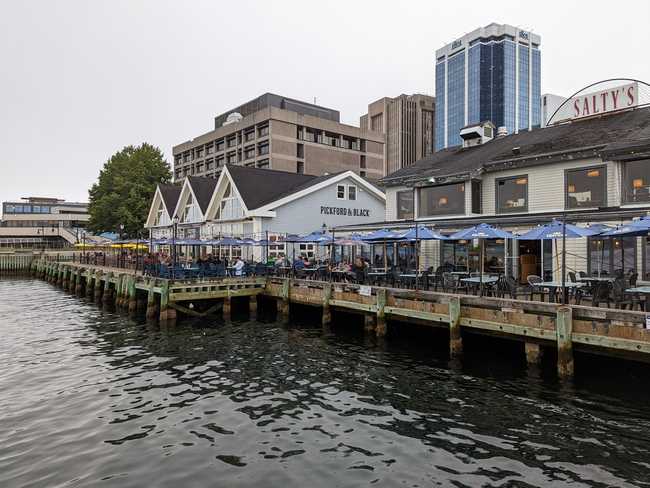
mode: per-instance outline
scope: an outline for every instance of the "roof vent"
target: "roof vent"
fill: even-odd
[[[224,126],[229,125],[241,121],[243,118],[242,114],[241,114],[237,112],[233,112],[228,115],[225,122],[221,125]]]
[[[513,147],[512,149],[512,153],[515,155],[519,155],[520,153],[520,148],[518,145],[517,147]]]
[[[508,130],[506,126],[499,126],[497,130],[497,138],[504,137],[508,135]]]
[[[488,121],[477,124],[469,125],[461,129],[460,136],[463,140],[463,147],[466,148],[486,143],[493,139],[495,130],[495,126],[489,121]]]

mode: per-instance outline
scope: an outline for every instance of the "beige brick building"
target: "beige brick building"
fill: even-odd
[[[365,130],[382,133],[385,137],[384,154],[385,174],[390,174],[404,167],[412,165],[415,161],[428,156],[434,152],[434,125],[435,97],[420,94],[410,95],[403,94],[394,98],[384,97],[368,105],[368,113],[360,117],[360,127]]]
[[[340,116],[338,111],[268,93],[215,117],[215,130],[173,147],[174,169],[174,179],[178,180],[188,175],[217,177],[225,164],[233,164],[315,175],[351,170],[363,177],[378,179],[385,176],[384,153],[384,135],[379,132],[340,123]]]

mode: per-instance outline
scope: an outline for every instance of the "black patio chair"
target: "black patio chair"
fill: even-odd
[[[612,298],[616,308],[623,309],[627,308],[632,309],[633,302],[630,294],[626,293],[625,291],[627,287],[625,280],[622,278],[618,278],[612,283],[611,294]]]
[[[599,307],[601,303],[606,303],[606,307],[610,307],[610,303],[612,299],[611,295],[612,285],[609,281],[599,281],[601,282],[596,282],[592,288],[592,306]]]
[[[543,282],[542,278],[537,275],[528,275],[527,280],[530,290],[530,300],[533,301],[536,294],[540,296],[540,301],[545,301],[544,297],[549,297],[550,301],[550,294],[549,290],[536,285],[539,283]]]

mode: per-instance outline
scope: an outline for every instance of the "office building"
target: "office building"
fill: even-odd
[[[350,170],[363,177],[378,179],[384,176],[384,134],[341,123],[339,111],[268,93],[215,117],[215,130],[173,147],[174,169],[174,179],[179,180],[186,176],[204,176],[217,177],[226,164],[284,171],[301,174],[318,175]]]
[[[52,198],[28,197],[17,201],[4,202],[2,208],[3,214],[0,223],[0,247],[62,247],[76,243],[85,232],[85,227],[89,218],[87,203],[70,202],[60,199]]]
[[[435,85],[436,93],[435,140],[437,150],[461,144],[460,131],[463,127],[481,122],[490,121],[497,127],[505,127],[509,134],[541,126],[540,36],[510,25],[492,23],[485,27],[477,29],[436,51]]]
[[[360,118],[360,127],[369,131],[379,132],[385,135],[384,154],[385,175],[412,164],[417,160],[430,155],[434,150],[434,123],[435,97],[421,94],[408,95],[402,94],[395,98],[384,97],[368,105],[368,112]]]

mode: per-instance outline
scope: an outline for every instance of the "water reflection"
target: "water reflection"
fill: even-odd
[[[436,335],[419,331],[378,344],[347,323],[338,323],[330,334],[322,334],[320,327],[266,323],[193,323],[167,328],[132,322],[123,317],[107,313],[38,281],[0,281],[0,320],[6,334],[0,346],[0,388],[0,486],[49,486],[68,483],[78,486],[218,485],[231,486],[357,486],[361,484],[424,486],[637,486],[645,484],[650,470],[648,459],[650,424],[647,383],[634,368],[622,376],[613,373],[609,362],[585,361],[595,374],[572,385],[560,385],[544,372],[530,376],[513,355],[480,355],[480,346],[468,344],[473,357],[451,368]]]

